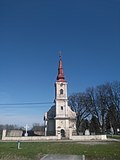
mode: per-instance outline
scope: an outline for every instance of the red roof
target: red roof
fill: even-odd
[[[60,55],[59,65],[58,70],[57,81],[60,82],[65,82],[65,79],[62,65],[62,59]]]

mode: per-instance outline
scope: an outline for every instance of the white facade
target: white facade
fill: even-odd
[[[67,82],[56,82],[55,85],[55,90],[56,96],[55,96],[56,112],[55,122],[56,136],[59,132],[60,131],[63,137],[66,136],[64,137],[69,137],[69,130],[71,127],[74,131],[76,128],[76,113],[72,111],[70,107],[68,106],[67,89]]]

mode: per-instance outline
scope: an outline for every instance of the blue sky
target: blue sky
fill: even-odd
[[[62,55],[65,77],[68,82],[68,93],[69,95],[75,92],[82,92],[86,90],[86,88],[99,85],[107,81],[111,82],[116,80],[120,81],[120,12],[120,0],[42,0],[1,0],[0,3],[0,104],[19,103],[24,103],[28,102],[32,103],[43,102],[53,102],[54,98],[54,83],[56,80],[59,57],[59,50],[63,51]],[[43,123],[42,121],[44,113],[50,108],[51,104],[45,104],[43,105],[15,105],[8,106],[0,105],[0,123],[6,124],[4,123],[24,125],[27,123],[30,125],[34,123]]]

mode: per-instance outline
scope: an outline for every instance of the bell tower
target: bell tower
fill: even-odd
[[[58,70],[58,73],[55,85],[55,97],[56,113],[55,121],[56,127],[56,136],[59,129],[60,130],[63,137],[67,135],[66,134],[68,129],[68,110],[67,108],[68,104],[67,89],[67,83],[65,79],[64,74],[62,62],[62,59],[60,55]]]
[[[54,99],[55,105],[51,107],[49,111],[45,114],[44,118],[46,127],[46,135],[57,135],[55,136],[61,135],[61,137],[64,137],[69,138],[70,129],[72,129],[72,131],[76,130],[76,113],[72,111],[70,107],[68,105],[67,87],[67,81],[65,80],[61,55],[59,59],[58,71],[57,78],[55,84],[55,101]]]
[[[57,79],[55,85],[55,100],[64,100],[62,99],[67,100],[67,81],[66,83],[63,70],[62,63],[62,59],[60,55],[60,57],[58,71]]]

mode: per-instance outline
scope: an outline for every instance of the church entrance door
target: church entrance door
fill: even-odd
[[[65,130],[63,129],[61,129],[61,137],[65,137]]]

